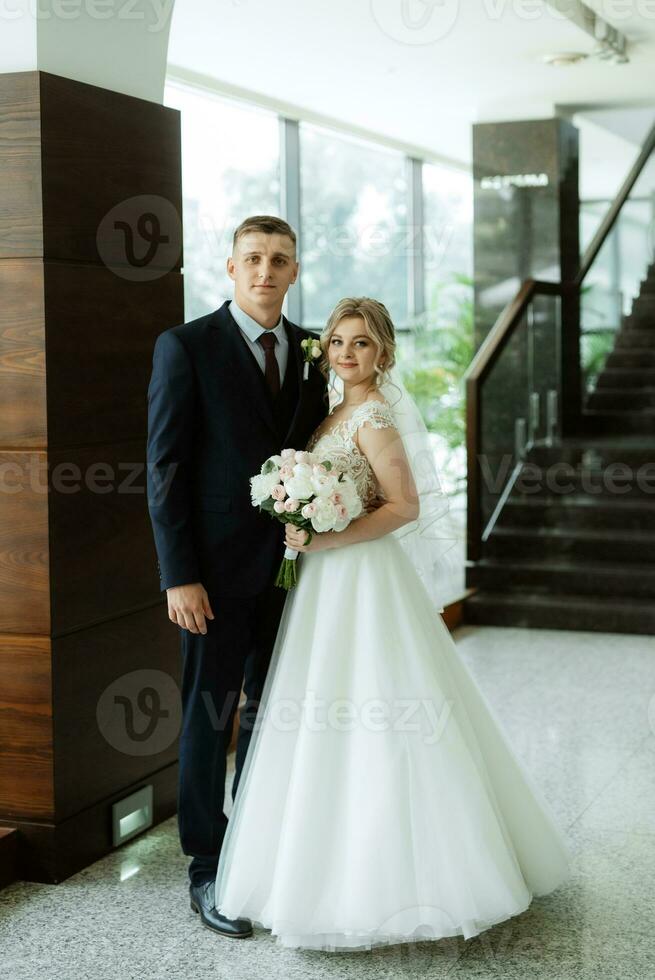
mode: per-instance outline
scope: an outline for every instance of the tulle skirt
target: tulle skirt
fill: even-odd
[[[569,876],[569,850],[545,800],[510,747],[499,724],[459,656],[450,635],[407,556],[392,534],[373,541],[299,556],[299,583],[287,597],[259,712],[220,857],[216,883],[216,907],[229,918],[244,917],[271,931],[284,946],[330,950],[356,949],[460,935],[468,939],[494,924],[524,911],[534,896],[548,894]]]

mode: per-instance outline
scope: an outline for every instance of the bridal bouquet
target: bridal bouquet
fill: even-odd
[[[308,532],[307,544],[311,541],[313,534],[334,530],[341,531],[362,512],[362,505],[353,480],[347,473],[338,471],[329,460],[322,460],[315,454],[288,448],[267,459],[262,466],[260,473],[250,479],[252,504],[281,522],[291,524]],[[287,590],[293,587],[297,582],[296,563],[298,552],[287,547],[275,584]]]

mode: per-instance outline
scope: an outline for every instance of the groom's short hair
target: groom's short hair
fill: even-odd
[[[236,228],[233,238],[233,250],[235,249],[238,241],[241,236],[249,232],[255,231],[267,234],[279,234],[289,237],[293,243],[295,249],[297,244],[295,232],[287,222],[278,217],[267,215],[255,215],[247,218]]]

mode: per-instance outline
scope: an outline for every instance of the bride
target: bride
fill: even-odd
[[[358,949],[459,935],[467,939],[498,922],[525,911],[534,896],[548,894],[569,876],[569,852],[547,804],[509,745],[492,712],[459,657],[416,556],[421,548],[404,548],[403,530],[413,528],[414,545],[421,537],[422,508],[418,469],[410,462],[394,391],[407,403],[407,391],[389,381],[395,358],[394,328],[386,308],[374,299],[343,299],[334,310],[321,337],[323,372],[333,371],[343,383],[343,397],[312,436],[306,448],[348,469],[357,485],[366,512],[343,531],[315,534],[308,545],[306,532],[287,524],[286,544],[300,553],[298,583],[287,597],[260,706],[220,858],[216,881],[216,908],[232,920],[242,916],[271,931],[283,946],[329,950]]]

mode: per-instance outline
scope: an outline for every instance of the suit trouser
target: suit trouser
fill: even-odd
[[[178,822],[182,851],[192,857],[188,875],[195,885],[215,878],[221,849],[228,821],[224,811],[226,759],[242,685],[247,700],[240,714],[232,798],[235,797],[286,597],[285,590],[272,586],[256,597],[234,598],[208,596],[215,619],[207,619],[207,632],[204,636],[181,629],[181,646],[183,659],[182,690],[183,719],[179,745]]]

